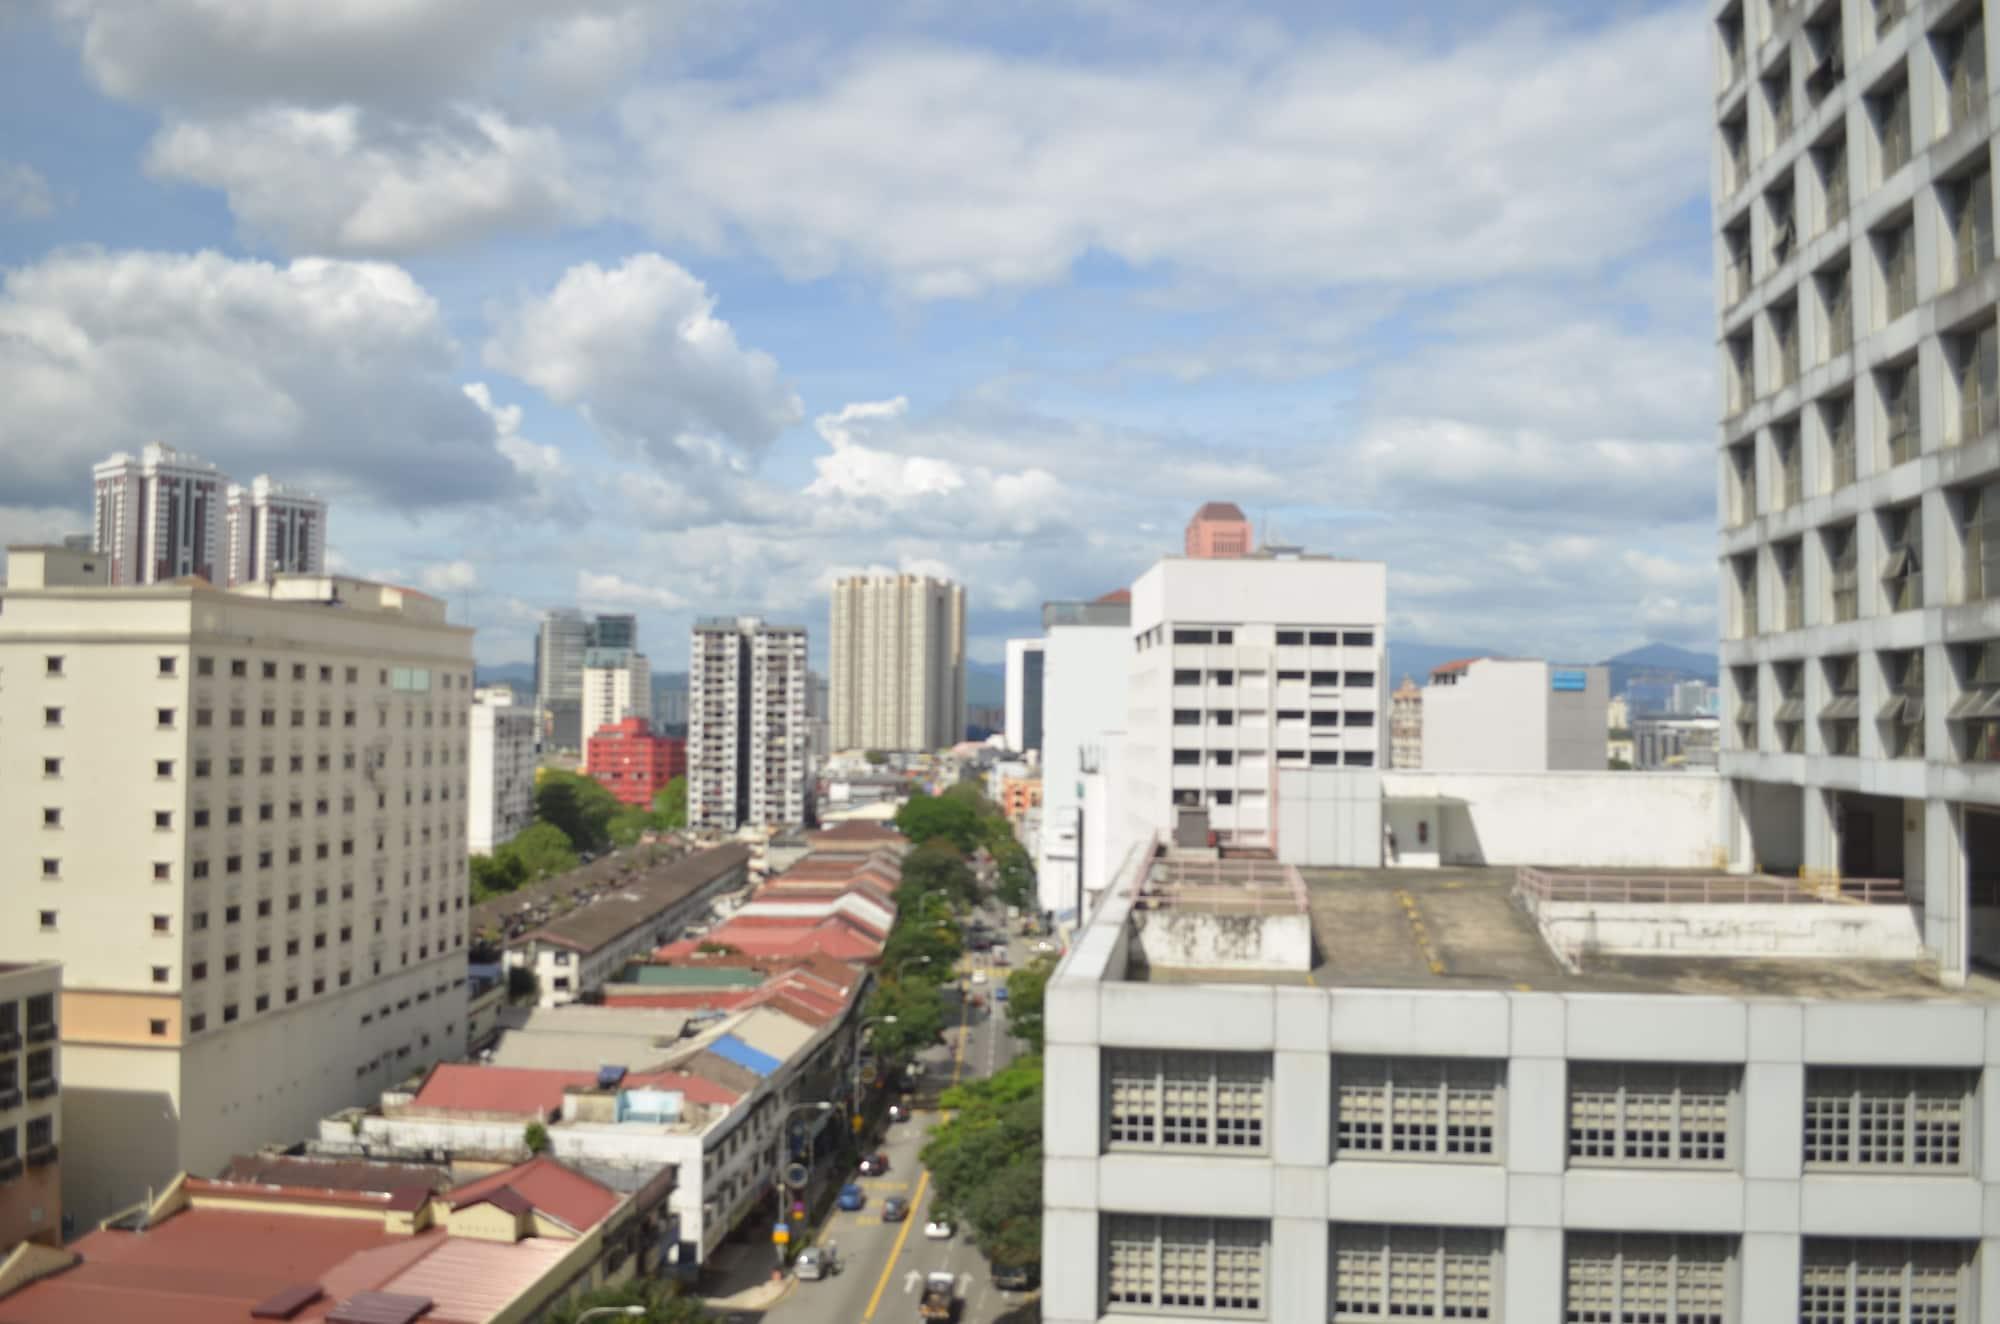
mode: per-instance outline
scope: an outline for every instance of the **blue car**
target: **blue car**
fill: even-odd
[[[1008,991],[1006,985],[1002,984],[996,987],[993,995],[995,1000],[1003,1002],[1008,1000]]]
[[[837,1198],[838,1208],[849,1211],[861,1210],[865,1202],[864,1192],[858,1184],[848,1183],[841,1188]]]

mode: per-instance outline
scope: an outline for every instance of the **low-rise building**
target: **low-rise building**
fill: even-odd
[[[750,847],[732,843],[687,856],[632,876],[621,886],[601,893],[507,942],[504,961],[507,967],[529,969],[538,980],[540,1005],[551,1006],[571,1001],[598,987],[630,960],[671,940],[691,916],[705,913],[713,898],[747,884]]]
[[[1413,770],[1423,767],[1423,692],[1407,674],[1390,696],[1391,766],[1398,769]]]
[[[1435,669],[1422,693],[1421,732],[1423,769],[1435,771],[1512,771],[1519,772],[1603,770],[1607,765],[1606,728],[1609,674],[1604,666],[1565,666],[1534,659],[1472,658],[1447,663]]]
[[[613,794],[621,803],[649,810],[656,796],[675,778],[685,776],[687,768],[687,745],[685,739],[656,733],[646,718],[631,717],[596,730],[587,743],[586,767],[589,775]]]
[[[56,962],[0,964],[0,1255],[23,1241],[60,1246],[63,1234],[59,1156],[61,1139],[60,1030],[58,1007],[62,967]]]
[[[1004,816],[1011,822],[1018,822],[1026,812],[1041,807],[1043,791],[1042,778],[1037,777],[1011,777],[1002,779],[999,790],[999,806]]]

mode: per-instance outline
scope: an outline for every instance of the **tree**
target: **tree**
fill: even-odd
[[[959,848],[947,840],[935,839],[912,851],[903,860],[897,898],[899,909],[912,909],[922,904],[921,897],[933,893],[941,895],[955,908],[967,906],[976,901],[978,892],[977,879]]]
[[[950,978],[965,949],[962,933],[941,906],[931,906],[924,915],[902,910],[884,945],[880,962],[881,968],[895,978],[915,978],[936,984]]]
[[[941,1040],[946,1024],[946,1013],[943,999],[936,983],[923,979],[900,979],[890,978],[876,986],[865,1009],[865,1016],[872,1018],[895,1016],[894,1023],[879,1022],[870,1028],[870,1045],[878,1056],[893,1062],[904,1061]]]
[[[495,854],[511,856],[529,879],[543,879],[576,868],[579,863],[571,839],[552,823],[538,822],[532,824],[503,846]]]
[[[626,807],[609,820],[606,830],[613,845],[624,847],[635,845],[644,834],[655,827],[654,814],[634,807]]]
[[[703,1307],[698,1297],[673,1296],[671,1287],[652,1280],[634,1278],[616,1286],[596,1289],[557,1309],[549,1316],[550,1324],[573,1324],[589,1310],[604,1307],[645,1306],[648,1312],[639,1318],[647,1324],[698,1324],[715,1319]]]
[[[916,791],[899,809],[894,822],[897,828],[914,845],[920,846],[941,837],[953,844],[963,853],[971,852],[979,843],[979,817],[975,803],[964,796],[944,795],[935,797]]]
[[[530,1121],[524,1129],[523,1143],[530,1152],[538,1155],[546,1152],[550,1144],[549,1134],[544,1124],[538,1121]]]
[[[1007,1021],[1010,1034],[1026,1043],[1032,1053],[1039,1055],[1044,1048],[1044,1009],[1046,984],[1056,962],[1045,955],[1013,971],[1007,979]]]
[[[578,851],[600,851],[610,844],[609,821],[624,807],[607,789],[590,777],[558,770],[546,770],[541,773],[535,791],[536,819],[560,829]]]
[[[1041,1242],[1043,1073],[1040,1057],[1022,1057],[992,1077],[946,1090],[940,1102],[944,1108],[957,1110],[955,1116],[934,1130],[921,1155],[937,1193],[937,1207],[962,1221],[986,1256],[997,1267],[1039,1262]]]
[[[472,899],[475,903],[510,892],[530,880],[529,870],[518,853],[503,847],[490,855],[473,855],[469,861]]]
[[[656,826],[663,830],[673,830],[685,828],[687,820],[687,779],[683,776],[673,778],[654,796],[652,810]]]
[[[1032,861],[1024,847],[1010,836],[1002,846],[994,852],[998,875],[995,891],[996,897],[1004,904],[1027,910],[1035,908],[1036,893],[1036,874]]]

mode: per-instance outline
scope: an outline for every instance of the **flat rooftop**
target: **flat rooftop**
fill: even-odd
[[[1184,983],[1270,983],[1396,988],[1713,995],[1827,999],[1985,1001],[2000,998],[2000,980],[1975,972],[1964,988],[1943,987],[1927,962],[1803,957],[1764,960],[1715,956],[1654,957],[1588,955],[1575,972],[1565,966],[1544,941],[1533,915],[1514,896],[1516,872],[1513,868],[1445,868],[1433,870],[1301,870],[1315,947],[1310,974],[1133,966],[1126,979]]]

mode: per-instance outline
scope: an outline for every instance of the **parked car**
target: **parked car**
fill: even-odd
[[[976,969],[972,971],[970,979],[972,984],[979,985],[986,983],[988,979],[987,971],[981,969]]]
[[[908,1199],[900,1196],[891,1196],[884,1200],[881,1210],[881,1220],[886,1223],[902,1222],[906,1219],[909,1211]]]
[[[992,949],[991,960],[994,966],[1005,967],[1011,965],[1011,960],[1008,950],[1005,946],[997,946]]]
[[[849,1183],[843,1186],[838,1195],[838,1204],[840,1209],[848,1211],[860,1210],[865,1202],[865,1195],[859,1184]]]
[[[932,1239],[949,1239],[954,1235],[955,1229],[953,1223],[948,1220],[940,1219],[934,1219],[926,1223],[924,1231],[926,1237]]]
[[[793,1266],[795,1277],[801,1281],[816,1281],[839,1273],[841,1265],[835,1247],[830,1244],[826,1247],[812,1246],[801,1251]]]
[[[1005,984],[1001,984],[996,986],[994,993],[994,997],[996,1001],[1004,1002],[1008,1000],[1008,990]]]
[[[1009,1291],[1029,1291],[1039,1286],[1039,1264],[999,1267],[993,1271],[992,1282],[996,1288]]]
[[[886,1174],[890,1169],[890,1163],[887,1154],[882,1151],[862,1158],[859,1168],[860,1172],[863,1176],[880,1176]]]
[[[907,1105],[899,1103],[889,1105],[888,1118],[891,1123],[899,1123],[906,1122],[910,1119],[911,1111]]]

